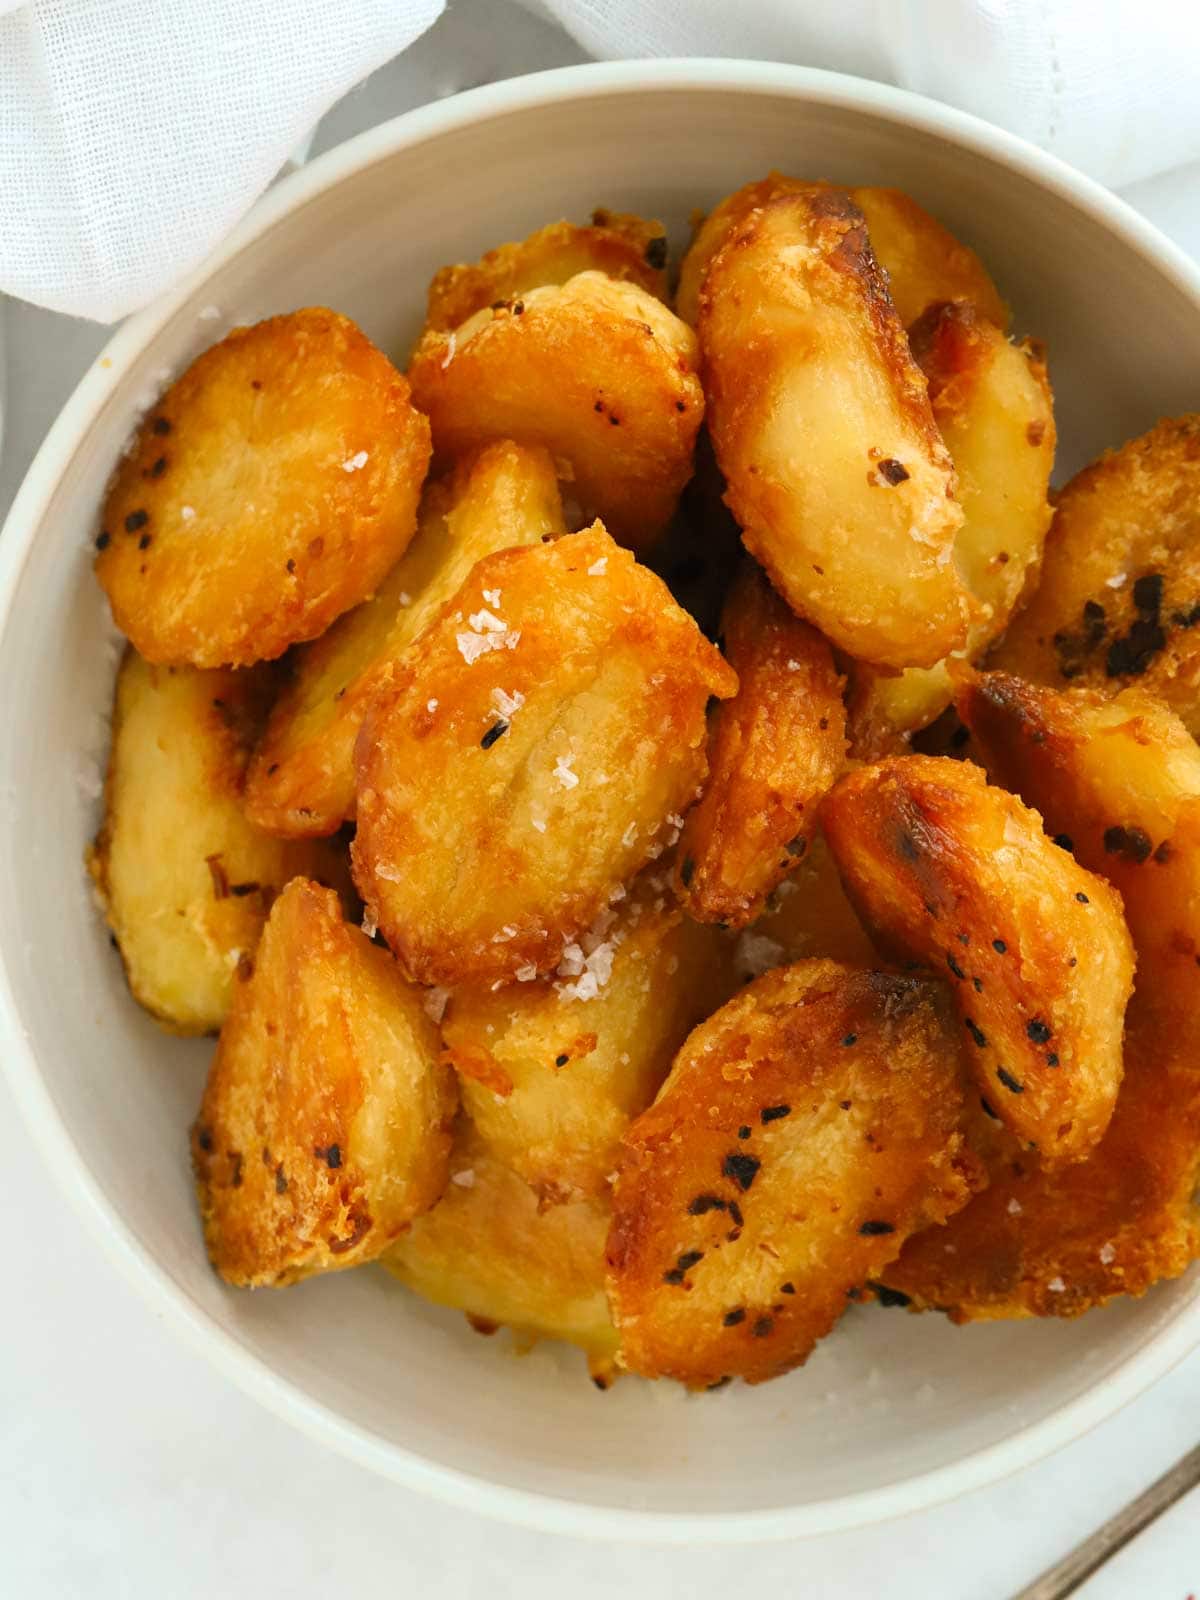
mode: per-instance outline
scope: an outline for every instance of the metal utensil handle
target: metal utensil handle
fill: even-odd
[[[1120,1511],[1065,1558],[1016,1595],[1013,1600],[1062,1600],[1074,1593],[1115,1554],[1192,1489],[1200,1484],[1200,1449],[1198,1445],[1136,1499]]]

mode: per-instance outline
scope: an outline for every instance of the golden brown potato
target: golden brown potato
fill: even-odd
[[[325,309],[306,309],[235,330],[186,369],[144,420],[131,453],[121,462],[104,511],[95,567],[117,624],[146,659],[156,663],[241,666],[278,657],[292,644],[319,636],[337,616],[367,597],[402,554],[413,534],[420,491],[430,458],[429,424],[411,403],[408,382],[350,320]]]
[[[487,252],[477,263],[443,267],[433,276],[428,295],[427,327],[445,331],[455,328],[483,309],[525,295],[533,289],[564,284],[581,272],[598,271],[615,280],[629,281],[661,301],[667,302],[666,269],[668,244],[663,224],[633,215],[596,210],[588,227],[561,221],[549,224],[521,241],[506,243]]]
[[[906,327],[936,303],[958,300],[969,301],[1002,330],[1008,325],[1007,310],[977,254],[960,243],[904,192],[895,189],[856,187],[847,191],[866,219],[872,249],[887,278],[892,301]],[[697,319],[701,287],[709,263],[731,233],[752,211],[779,196],[829,186],[793,179],[774,173],[727,196],[702,222],[683,261],[676,299],[677,314],[693,325]]]
[[[452,995],[441,1026],[449,1058],[458,1070],[463,1103],[490,1150],[534,1188],[543,1204],[557,1204],[591,1195],[606,1195],[622,1131],[652,1101],[688,1031],[729,992],[728,963],[719,935],[688,920],[671,904],[665,875],[651,873],[590,932],[555,979],[530,981],[501,988],[461,988]]]
[[[1085,689],[1062,694],[993,673],[961,697],[961,707],[993,771],[1044,809],[1048,826],[1060,830],[1061,842],[1120,886],[1140,963],[1125,1050],[1125,1074],[1110,1128],[1088,1161],[1049,1174],[1034,1157],[1005,1146],[992,1123],[991,1184],[941,1234],[913,1239],[884,1279],[920,1305],[946,1308],[957,1321],[1036,1315],[1074,1316],[1119,1294],[1139,1295],[1161,1278],[1178,1276],[1200,1250],[1200,1229],[1194,1197],[1200,1173],[1200,1068],[1195,1053],[1200,1001],[1200,751],[1175,717],[1138,689],[1127,690],[1112,701]]]
[[[427,329],[416,347],[409,370],[415,403],[429,415],[437,457],[448,460],[497,437],[544,447],[570,465],[573,493],[586,517],[600,516],[616,538],[638,549],[651,545],[665,529],[692,470],[693,447],[704,412],[694,333],[656,298],[634,284],[588,270],[562,285],[533,289],[511,304],[486,308],[451,330]]]
[[[852,656],[889,666],[932,665],[965,641],[971,603],[951,555],[963,514],[955,499],[953,466],[933,420],[924,376],[916,364],[868,241],[863,215],[843,191],[815,187],[779,197],[751,213],[714,257],[705,280],[699,316],[709,432],[745,542],[789,604]]]
[[[817,956],[858,965],[874,965],[879,957],[846,894],[822,830],[819,825],[806,852],[795,871],[777,887],[761,917],[741,934],[738,944],[739,963],[744,971],[755,976],[770,968]]]
[[[1047,538],[1040,585],[1014,621],[991,664],[1034,682],[1063,687],[1072,682],[1112,694],[1135,682],[1168,703],[1194,734],[1200,734],[1200,539],[1200,414],[1160,422],[1154,429],[1086,467],[1058,494],[1053,524]]]
[[[898,1260],[880,1274],[889,1289],[907,1295],[918,1309],[943,1309],[957,1323],[1029,1316],[1074,1317],[1121,1294],[1140,1296],[1158,1280],[1179,1276],[1200,1251],[1200,1224],[1193,1199],[1200,1174],[1200,1077],[1194,1057],[1195,1017],[1191,1039],[1172,1048],[1157,1025],[1143,1023],[1139,997],[1134,997],[1126,1046],[1126,1072],[1111,1125],[1095,1152],[1085,1161],[1048,1172],[1033,1154],[1015,1147],[991,1157],[989,1186],[943,1228],[911,1238]]]
[[[819,802],[845,763],[845,717],[841,681],[825,638],[792,614],[758,568],[747,562],[721,614],[725,654],[738,677],[738,693],[714,714],[709,737],[709,777],[702,797],[685,821],[678,857],[677,890],[686,909],[698,920],[742,928],[760,914],[770,893],[801,861],[811,841]]]
[[[1200,749],[1178,718],[1147,692],[1133,687],[1112,699],[1090,690],[1054,691],[991,672],[964,689],[959,698],[960,711],[990,772],[1040,812],[1059,841],[1082,865],[1108,879],[1119,890],[1138,958],[1137,992],[1140,1006],[1160,1019],[1164,1033],[1187,1037],[1200,1015]]]
[[[910,330],[910,345],[927,379],[934,418],[953,459],[964,520],[955,542],[955,559],[979,610],[964,647],[966,656],[977,659],[1001,633],[1038,565],[1051,516],[1048,494],[1056,441],[1052,396],[1043,358],[1033,344],[1012,345],[998,328],[973,307],[962,303],[937,305]],[[855,671],[850,706],[851,751],[862,759],[874,759],[895,749],[897,736],[928,726],[950,703],[954,692],[949,662],[930,668],[911,668],[895,677],[865,665]]]
[[[438,984],[485,983],[554,969],[567,947],[609,903],[613,891],[673,840],[705,774],[705,705],[710,695],[726,698],[736,690],[736,676],[662,584],[597,526],[550,544],[502,552],[479,562],[455,599],[391,669],[364,722],[357,749],[357,834],[353,846],[354,876],[371,915],[413,978]]]
[[[117,679],[104,820],[87,861],[120,951],[133,997],[175,1033],[215,1032],[228,1013],[237,968],[252,957],[273,899],[291,878],[304,873],[350,892],[345,855],[322,843],[286,843],[267,836],[246,819],[240,801],[248,756],[269,700],[270,682],[261,670],[202,670],[151,666],[128,648]]]
[[[844,1310],[849,1292],[878,1276],[912,1232],[941,1221],[965,1204],[979,1175],[959,1128],[962,1107],[958,1040],[939,986],[925,978],[893,976],[816,960],[768,973],[692,1033],[654,1104],[627,1132],[609,1240],[610,1294],[624,1364],[637,1372],[705,1387],[732,1375],[762,1382],[802,1363]]]
[[[455,1100],[453,1076],[439,1061],[439,1035],[424,1009],[423,996],[404,981],[391,957],[344,920],[336,895],[305,879],[293,879],[272,908],[252,969],[243,978],[220,1038],[191,1142],[206,1241],[213,1266],[229,1283],[245,1286],[280,1285],[375,1258],[415,1216],[434,1203],[446,1182]]]
[[[493,1154],[465,1118],[459,1129],[451,1159],[451,1180],[441,1200],[392,1246],[381,1262],[401,1281],[430,1301],[464,1311],[479,1332],[493,1332],[501,1324],[535,1336],[560,1339],[584,1348],[600,1386],[617,1344],[606,1299],[604,1251],[610,1208],[606,1201],[590,1200],[543,1209],[526,1183]]]
[[[289,682],[276,703],[247,775],[245,803],[248,816],[263,829],[289,838],[330,834],[354,814],[354,743],[366,709],[386,667],[427,626],[466,579],[477,560],[500,549],[539,543],[566,532],[553,463],[546,452],[500,441],[460,463],[448,480],[430,485],[423,500],[417,537],[371,599],[338,620],[323,637],[302,649]]]
[[[987,784],[979,767],[942,758],[911,756],[887,761],[843,777],[824,804],[822,823],[850,897],[874,936],[899,953],[926,961],[951,976],[976,1081],[996,1113],[1021,1138],[1036,1144],[1047,1167],[1083,1159],[1108,1126],[1121,1078],[1123,1017],[1132,985],[1133,955],[1119,895],[1045,836],[1039,816],[1010,794]]]

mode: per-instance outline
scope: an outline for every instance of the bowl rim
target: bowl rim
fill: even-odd
[[[387,1439],[312,1398],[253,1354],[174,1281],[106,1198],[82,1157],[35,1059],[9,973],[0,958],[0,1060],[19,1107],[54,1178],[117,1267],[180,1336],[238,1386],[278,1415],[362,1466],[461,1508],[557,1534],[664,1543],[749,1542],[838,1532],[922,1510],[993,1482],[1036,1462],[1096,1426],[1150,1386],[1200,1343],[1200,1299],[1151,1332],[1117,1371],[1047,1416],[956,1462],[872,1489],[792,1507],[701,1515],[608,1506],[520,1489],[441,1463]],[[1037,183],[1099,223],[1168,279],[1200,309],[1200,265],[1111,191],[1025,140],[954,108],[885,84],[811,68],[769,62],[687,57],[575,65],[490,84],[405,112],[342,143],[277,183],[186,280],[123,323],[85,373],[42,442],[16,495],[0,536],[0,638],[6,630],[21,575],[65,465],[103,412],[121,379],[158,332],[219,268],[310,199],[374,164],[473,123],[571,100],[689,91],[778,96],[876,115],[954,143]]]

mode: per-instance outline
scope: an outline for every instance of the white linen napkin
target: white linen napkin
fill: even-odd
[[[442,0],[0,0],[0,289],[58,310],[110,321],[153,298],[198,263],[240,217],[323,113],[354,84],[407,46],[437,19]],[[563,24],[586,49],[605,57],[679,54],[760,57],[838,69],[901,84],[999,122],[1115,186],[1200,156],[1200,7],[1192,0],[523,0]]]

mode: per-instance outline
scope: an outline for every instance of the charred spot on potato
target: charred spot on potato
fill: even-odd
[[[148,661],[212,668],[276,659],[293,643],[318,636],[339,614],[367,597],[403,550],[413,531],[418,491],[429,460],[429,425],[410,403],[406,381],[349,320],[316,307],[235,330],[193,362],[168,391],[173,418],[171,456],[164,452],[157,418],[144,422],[109,491],[104,521],[135,535],[153,527],[156,561],[138,562],[147,540],[110,542],[97,556],[96,570],[118,624]],[[283,561],[323,538],[328,558],[306,591],[287,583]],[[260,358],[281,376],[268,401],[245,395],[246,365]],[[355,469],[329,471],[329,456],[348,436],[375,440],[375,449],[350,456]],[[191,531],[198,505],[205,510],[205,537],[199,541]]]
[[[1150,857],[1154,849],[1153,842],[1144,830],[1135,825],[1131,826],[1113,825],[1105,830],[1103,840],[1105,851],[1109,854],[1119,855],[1132,862],[1140,864]]]
[[[344,921],[336,894],[295,877],[272,907],[252,972],[236,996],[210,1071],[198,1124],[230,1152],[229,1188],[213,1186],[198,1136],[195,1166],[205,1236],[213,1266],[229,1283],[246,1286],[282,1284],[374,1256],[439,1195],[445,1183],[454,1102],[452,1077],[438,1061],[438,1039],[418,993],[406,984],[390,958]],[[349,1151],[343,1140],[312,1144],[313,1112],[321,1119],[353,1128]],[[250,1136],[264,1161],[245,1164],[235,1146]],[[363,1119],[358,1113],[368,1101],[379,1113]]]
[[[955,1046],[934,983],[813,961],[774,970],[751,985],[692,1033],[657,1100],[630,1127],[613,1195],[614,1219],[609,1240],[610,1292],[626,1366],[649,1376],[673,1376],[697,1388],[729,1373],[756,1383],[800,1363],[843,1311],[849,1292],[895,1257],[909,1231],[963,1203],[974,1181],[975,1163],[963,1144]],[[727,1145],[744,1107],[757,1118],[786,1104],[791,1110],[760,1125],[761,1152],[755,1157]],[[755,1198],[747,1213],[696,1182],[714,1163],[741,1193],[752,1184]],[[681,1245],[706,1254],[704,1270],[680,1284],[662,1282],[664,1254],[679,1269]],[[864,1129],[889,1129],[873,1146],[869,1168],[862,1161]],[[856,1113],[831,1125],[827,1109],[854,1101]],[[860,1040],[855,1053],[838,1048],[850,1031]],[[766,1261],[779,1273],[764,1283]]]
[[[1003,790],[987,783],[980,768],[951,760],[913,755],[888,760],[843,777],[824,804],[823,824],[848,891],[868,925],[894,956],[942,960],[958,983],[953,990],[962,1025],[974,1046],[965,1061],[981,1092],[991,1096],[998,1081],[1009,1093],[997,1105],[1002,1120],[1022,1139],[1039,1145],[1048,1164],[1080,1160],[1097,1145],[1112,1114],[1122,1073],[1121,1022],[1132,985],[1132,955],[1118,900],[1104,884],[1048,839],[1039,816]],[[971,945],[971,972],[947,951],[926,911],[933,900],[955,908],[955,921],[979,930]],[[913,863],[885,845],[912,815],[920,815],[931,842]],[[1062,947],[1086,938],[1093,960],[1087,976],[1063,962]],[[1061,1065],[1050,1069],[1043,1046],[1053,1033]]]
[[[748,1191],[752,1185],[761,1165],[760,1160],[753,1156],[739,1152],[730,1152],[723,1158],[721,1170],[723,1175],[732,1179],[744,1193]]]

